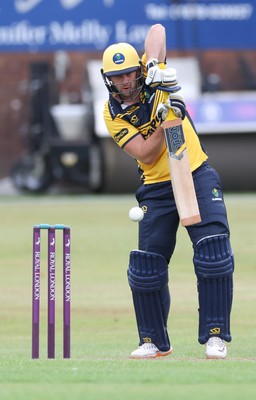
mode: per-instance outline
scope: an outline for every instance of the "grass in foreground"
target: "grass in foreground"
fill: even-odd
[[[137,225],[128,220],[128,211],[135,203],[133,196],[25,197],[9,198],[0,200],[0,216],[2,224],[1,269],[0,293],[1,309],[0,391],[2,399],[82,399],[126,399],[137,398],[141,400],[154,398],[193,399],[203,398],[212,399],[253,399],[256,392],[255,295],[255,225],[252,220],[256,210],[256,196],[231,196],[226,196],[232,235],[232,243],[236,257],[235,290],[232,324],[233,341],[229,346],[229,358],[224,361],[204,360],[204,348],[197,343],[197,302],[196,283],[191,260],[192,249],[184,227],[179,230],[177,248],[170,267],[170,284],[172,296],[172,308],[169,321],[169,328],[174,354],[161,360],[129,360],[128,356],[137,345],[137,334],[130,292],[127,282],[126,273],[129,251],[137,247]],[[62,310],[61,271],[58,276],[56,342],[56,360],[46,360],[46,273],[43,254],[42,279],[41,360],[31,360],[31,281],[32,259],[32,225],[43,222],[70,224],[72,229],[72,359],[62,361]],[[59,237],[59,258],[57,269],[61,270],[61,246]]]

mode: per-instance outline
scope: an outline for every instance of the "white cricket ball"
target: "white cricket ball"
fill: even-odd
[[[139,207],[134,207],[130,209],[129,213],[129,217],[132,221],[137,222],[141,221],[143,219],[144,215],[144,214],[143,210]]]

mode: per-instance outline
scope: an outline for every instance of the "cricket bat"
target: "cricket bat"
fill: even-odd
[[[175,200],[181,223],[184,226],[189,226],[200,222],[201,220],[194,184],[190,167],[189,159],[184,136],[181,119],[178,118],[174,120],[165,120],[162,124],[164,131],[168,152],[168,159],[171,177],[172,186]]]

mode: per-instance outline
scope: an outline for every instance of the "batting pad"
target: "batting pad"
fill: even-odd
[[[195,246],[194,259],[194,266],[198,281],[199,315],[199,343],[204,344],[211,336],[217,336],[228,342],[231,342],[230,325],[230,316],[232,304],[233,292],[233,277],[234,265],[233,254],[228,236],[223,235],[204,238]]]
[[[167,331],[167,321],[170,305],[170,297],[168,285],[168,267],[165,258],[158,254],[135,250],[130,253],[130,258],[128,272],[128,279],[132,292],[133,300],[137,323],[140,340],[140,345],[146,342],[152,342],[162,351],[168,351],[170,348],[170,343]]]

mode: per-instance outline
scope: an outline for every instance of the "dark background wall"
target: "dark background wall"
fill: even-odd
[[[29,103],[30,97],[29,84],[30,64],[39,61],[46,61],[50,63],[54,66],[54,53],[28,54],[30,53],[12,54],[0,54],[0,178],[7,176],[13,163],[23,154],[26,149],[26,139],[29,127]],[[217,74],[220,78],[220,83],[218,89],[222,91],[238,91],[256,89],[256,52],[248,51],[206,51],[196,54],[200,64],[203,81],[203,85],[202,90],[207,90],[207,77],[211,74]],[[56,88],[56,93],[61,91],[69,94],[69,101],[76,103],[81,102],[81,92],[82,88],[86,82],[86,62],[90,59],[101,59],[101,52],[69,52],[70,66],[66,78]],[[168,57],[186,56],[195,55],[194,53],[174,52],[169,52]]]

